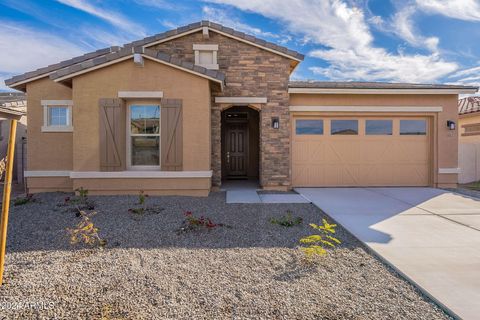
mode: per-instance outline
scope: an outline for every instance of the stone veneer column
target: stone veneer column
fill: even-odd
[[[218,104],[212,103],[211,118],[211,145],[212,143],[211,152],[211,170],[213,171],[212,182],[212,186],[217,187],[221,186],[221,180],[222,176],[221,169],[221,108]]]

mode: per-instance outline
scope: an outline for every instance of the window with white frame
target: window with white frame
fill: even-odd
[[[143,105],[133,104],[129,106],[128,115],[128,126],[127,163],[129,169],[137,169],[144,170],[160,168],[160,105]]]
[[[195,55],[195,65],[199,65],[208,69],[213,69],[218,70],[219,66],[217,60],[218,45],[206,44],[193,44],[193,48]]]
[[[42,100],[41,103],[43,107],[43,121],[42,132],[69,132],[73,131],[72,120],[72,112],[73,100]]]

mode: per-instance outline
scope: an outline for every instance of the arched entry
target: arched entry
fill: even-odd
[[[260,135],[259,118],[259,112],[247,106],[234,106],[222,111],[222,122],[221,126],[222,130],[221,148],[222,148],[222,180],[237,179],[247,179],[258,180],[259,174],[259,139]]]

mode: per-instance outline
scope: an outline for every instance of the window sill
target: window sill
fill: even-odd
[[[219,70],[219,65],[217,64],[198,64],[198,66],[203,67],[207,69],[214,70]]]
[[[73,132],[73,126],[42,126],[41,128],[41,132]]]

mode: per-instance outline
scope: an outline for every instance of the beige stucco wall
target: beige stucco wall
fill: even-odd
[[[98,102],[100,98],[118,98],[118,91],[163,91],[164,98],[171,99],[183,99],[183,170],[187,171],[204,170],[210,170],[210,95],[209,80],[150,60],[146,59],[143,67],[138,66],[131,59],[73,78],[73,122],[74,126],[73,143],[74,171],[99,171],[99,109]]]
[[[443,112],[437,113],[416,113],[411,115],[422,115],[431,117],[433,124],[433,132],[432,151],[433,155],[432,162],[432,186],[446,187],[456,185],[458,178],[458,174],[439,174],[439,168],[458,168],[458,131],[449,131],[446,125],[447,120],[452,120],[458,123],[457,105],[458,95],[380,95],[370,94],[366,95],[342,94],[290,94],[290,106],[382,106],[439,106],[443,107]]]
[[[50,171],[55,170],[59,171],[66,170],[71,170],[73,167],[73,149],[72,140],[73,134],[70,132],[41,132],[41,127],[43,124],[43,107],[40,100],[72,100],[72,90],[65,86],[56,83],[46,77],[27,84],[27,116],[28,120],[27,141],[28,145],[27,162],[27,166],[28,170],[39,170]]]
[[[465,130],[462,126],[468,124],[480,124],[480,113],[474,113],[470,114],[462,115],[459,118],[458,134],[459,132],[459,166],[461,170],[459,177],[459,183],[468,183],[480,180],[480,135],[462,136]]]

